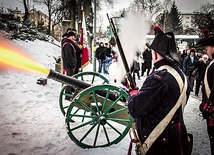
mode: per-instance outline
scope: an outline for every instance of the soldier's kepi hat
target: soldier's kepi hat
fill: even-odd
[[[195,46],[196,48],[204,46],[214,46],[214,35],[210,35],[209,37],[200,39]]]
[[[167,61],[172,64],[178,64],[178,57],[176,45],[175,40],[174,34],[171,32],[164,33],[161,29],[157,29],[156,27],[155,34],[156,34],[154,39],[151,44],[152,45],[147,45],[149,48],[153,50],[159,54]]]

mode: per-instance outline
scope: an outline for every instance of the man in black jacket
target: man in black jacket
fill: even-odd
[[[147,69],[147,76],[148,76],[152,67],[152,58],[151,49],[148,48],[143,52],[144,66],[143,65],[144,69],[143,67],[144,73]]]
[[[106,50],[105,46],[104,48],[104,43],[102,42],[100,42],[99,47],[96,49],[95,56],[97,58],[98,62],[98,72],[101,73],[102,73],[102,69],[103,71],[104,75],[105,74],[108,72],[104,69],[106,69],[104,65],[105,65]]]
[[[130,97],[128,103],[128,107],[130,115],[135,119],[135,123],[138,135],[140,140],[143,144],[147,138],[154,129],[165,117],[169,112],[175,105],[177,101],[181,94],[178,82],[175,80],[174,76],[165,69],[164,68],[160,69],[160,67],[168,66],[172,67],[184,83],[185,76],[179,67],[176,46],[174,36],[172,32],[165,33],[161,30],[157,30],[156,35],[151,45],[148,47],[154,51],[152,51],[153,61],[154,65],[157,70],[150,74],[145,81],[142,86],[138,93],[131,93],[135,90],[130,91]],[[185,125],[183,119],[183,113],[182,106],[180,106],[167,126],[164,130],[149,149],[146,155],[188,155],[188,144],[187,133]],[[190,92],[190,84],[188,81],[187,86],[187,90],[188,91],[184,92],[188,100]]]
[[[214,35],[211,35],[211,36],[204,38],[198,41],[196,47],[200,47],[205,46],[206,54],[208,55],[209,59],[209,64],[206,69],[204,79],[204,83],[202,86],[202,102],[200,105],[200,110],[202,113],[204,119],[206,119],[207,123],[207,129],[210,141],[211,155],[214,155],[214,59]]]
[[[208,57],[206,54],[204,55],[200,58],[199,59],[196,63],[196,68],[194,72],[195,72],[196,80],[195,95],[196,96],[198,96],[200,87],[201,86],[202,82],[204,79],[205,71],[208,64]]]
[[[77,67],[76,51],[74,46],[73,46],[72,42],[74,42],[75,38],[75,33],[71,31],[67,33],[67,38],[64,42],[62,50],[62,54],[63,66],[64,67],[66,71],[66,75],[71,76],[73,76],[75,74],[75,70]],[[67,85],[65,92],[66,93],[71,94],[72,92],[72,87],[68,86]],[[65,99],[70,99],[68,98],[67,98]]]
[[[195,75],[192,74],[193,72],[196,68],[196,63],[198,60],[198,59],[195,54],[196,49],[195,48],[191,48],[190,51],[190,55],[188,55],[184,58],[183,65],[183,70],[185,74],[188,78],[191,84],[192,90],[193,90],[195,78]]]

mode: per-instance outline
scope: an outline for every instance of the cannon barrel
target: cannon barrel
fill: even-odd
[[[52,79],[59,82],[73,87],[74,86],[78,88],[82,88],[82,89],[90,87],[91,85],[87,83],[80,80],[76,79],[72,77],[67,76],[63,74],[57,72],[51,69],[49,75],[48,74],[47,78]]]
[[[49,75],[48,74],[47,78],[52,79],[59,82],[67,85],[72,87],[74,86],[78,88],[84,89],[89,87],[92,85],[90,84],[89,84],[80,80],[76,79],[72,77],[67,76],[63,74],[57,72],[51,69]],[[110,93],[108,97],[108,99],[113,100],[111,101],[115,101],[118,97],[119,94],[118,94],[111,92]],[[95,93],[103,97],[106,97],[107,91],[108,90],[96,90]]]

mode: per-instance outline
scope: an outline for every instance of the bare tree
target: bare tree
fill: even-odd
[[[138,13],[138,14],[145,13],[147,12],[145,12],[147,7],[147,2],[146,4],[145,0],[134,0],[133,4],[132,2],[129,8],[127,9],[131,12]]]
[[[59,1],[60,0],[34,0],[35,3],[42,4],[46,6],[48,11],[48,19],[49,17],[48,22],[49,22],[48,25],[48,29],[47,34],[49,34],[50,36],[51,32],[51,26],[52,22],[51,18],[53,14],[54,14],[56,9],[57,9],[59,4],[60,4]]]
[[[129,9],[130,11],[138,13],[144,13],[147,17],[148,19],[152,19],[161,9],[162,8],[161,5],[160,0],[134,0],[134,1],[131,5]]]
[[[165,11],[163,11],[165,15],[164,16],[163,30],[165,31],[166,27],[167,16],[168,14],[167,13],[169,12],[172,2],[172,0],[164,0],[163,5],[164,8],[162,9]]]
[[[164,0],[163,3],[164,8],[162,8],[166,11],[169,11],[172,5],[173,1],[171,0]]]
[[[153,19],[161,9],[162,8],[161,4],[159,0],[148,0],[147,3],[147,10],[149,19]]]
[[[210,3],[208,3],[203,5],[202,5],[200,9],[196,11],[194,11],[195,15],[194,16],[194,22],[198,27],[201,31],[205,28],[208,28],[210,32],[213,32],[214,34],[214,5]]]
[[[52,26],[52,36],[56,35],[55,34],[55,30],[54,32],[55,29],[55,26],[59,24],[60,22],[61,24],[62,19],[63,19],[61,6],[59,6],[59,7],[54,9],[53,11],[52,20],[53,21]]]

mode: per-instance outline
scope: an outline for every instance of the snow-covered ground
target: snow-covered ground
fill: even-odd
[[[102,148],[83,149],[75,144],[68,136],[65,125],[65,118],[61,113],[58,100],[59,100],[59,93],[63,85],[48,78],[47,85],[43,86],[36,83],[38,78],[46,78],[46,76],[39,74],[7,71],[0,73],[0,121],[0,154],[3,155],[77,155],[119,155],[117,154],[126,155],[128,150],[130,139],[128,134],[117,144]],[[184,117],[188,132],[192,133],[194,136],[194,145],[192,155],[209,155],[210,153],[209,142],[206,130],[205,122],[199,115],[198,107],[200,103],[200,98],[195,98],[193,94],[191,94],[184,112]],[[60,48],[57,46],[50,43],[37,40],[33,42],[29,41],[28,42],[15,40],[13,43],[20,47],[33,57],[40,63],[49,69],[54,69],[55,61],[53,57],[58,57],[60,54]],[[137,80],[138,87],[140,87],[146,77],[141,77],[141,80]],[[92,64],[90,64],[83,70],[88,70],[92,71]],[[134,154],[134,150],[133,148],[132,154]]]

